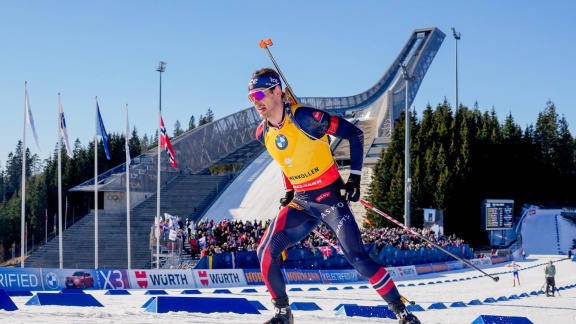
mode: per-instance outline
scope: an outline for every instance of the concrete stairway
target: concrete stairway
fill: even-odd
[[[200,213],[225,186],[231,179],[227,176],[193,175],[180,175],[161,189],[161,202],[160,211],[162,216],[166,213],[176,216],[182,216],[183,222],[187,218],[193,218]],[[124,269],[128,268],[127,227],[126,212],[108,212],[104,210],[98,210],[98,268],[113,268]],[[74,269],[95,268],[95,218],[94,211],[63,232],[63,268]],[[155,193],[131,210],[131,268],[138,269],[150,268],[151,260],[151,232],[157,212],[156,208],[157,202]],[[25,266],[29,268],[59,268],[59,238],[57,236],[26,259]]]

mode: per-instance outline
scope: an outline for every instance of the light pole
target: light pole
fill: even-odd
[[[411,227],[410,210],[410,195],[411,189],[410,166],[410,122],[409,99],[409,83],[415,80],[416,76],[409,76],[405,65],[401,63],[402,76],[405,81],[405,180],[405,227]]]
[[[156,70],[158,73],[159,71],[159,111],[161,111],[162,95],[162,73],[165,72],[166,64],[166,62],[162,61],[160,61],[157,69]]]
[[[458,93],[458,45],[458,41],[461,37],[461,33],[457,33],[454,27],[450,28],[452,29],[453,36],[455,40],[455,84],[456,108],[456,112],[457,114],[459,108]]]
[[[161,118],[162,89],[162,74],[165,70],[166,62],[160,60],[158,67],[156,71],[159,72],[160,79],[159,86],[159,110],[158,131],[158,135],[157,168],[157,212],[155,225],[156,229],[155,232],[158,231],[158,236],[156,242],[156,252],[157,256],[156,261],[156,268],[159,269],[160,239],[160,235],[158,226],[157,221],[159,224],[160,218],[160,199],[161,167],[161,128],[160,124]]]

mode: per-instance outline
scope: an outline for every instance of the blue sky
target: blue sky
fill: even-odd
[[[6,158],[23,136],[24,84],[25,80],[42,150],[36,148],[29,125],[27,129],[27,147],[44,159],[52,153],[57,142],[57,104],[60,91],[71,142],[78,138],[85,147],[94,137],[95,96],[108,132],[123,133],[125,125],[125,107],[128,103],[131,127],[135,125],[140,135],[153,135],[157,128],[159,76],[156,70],[159,60],[168,62],[162,78],[162,111],[168,132],[172,134],[177,119],[185,127],[193,114],[197,120],[211,107],[217,120],[251,106],[246,97],[248,78],[254,70],[272,65],[266,53],[257,42],[270,37],[274,43],[270,50],[296,94],[301,97],[354,95],[368,89],[380,78],[403,47],[414,29],[436,26],[447,35],[422,84],[413,104],[419,115],[429,102],[434,107],[446,97],[451,104],[455,102],[455,44],[450,27],[455,27],[462,37],[458,44],[459,102],[470,107],[477,101],[482,111],[495,109],[501,122],[510,112],[522,128],[534,123],[549,99],[555,103],[559,114],[567,118],[572,134],[576,136],[576,69],[573,15],[576,9],[574,1],[383,1],[288,1],[283,3],[235,1],[174,1],[124,0],[75,1],[3,0],[0,4],[0,32],[2,68],[0,75],[0,125],[4,134],[0,150],[0,166],[4,170]]]

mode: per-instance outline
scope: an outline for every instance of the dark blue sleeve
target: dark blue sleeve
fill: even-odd
[[[264,137],[264,123],[260,123],[260,124],[257,128],[255,135],[255,138],[260,142],[263,144],[265,144]]]
[[[326,112],[318,109],[307,107],[301,107],[295,110],[294,116],[298,124],[305,133],[315,138],[320,138],[325,135],[329,135],[348,140],[350,145],[351,170],[361,171],[363,162],[364,152],[364,135],[362,130],[346,120],[337,116],[332,116]]]

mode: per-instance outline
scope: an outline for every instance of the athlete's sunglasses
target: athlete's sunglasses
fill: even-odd
[[[259,90],[251,92],[248,95],[248,99],[252,102],[254,102],[256,100],[263,100],[266,95],[264,91],[267,90],[271,89],[279,85],[277,84],[275,84],[263,90]]]

